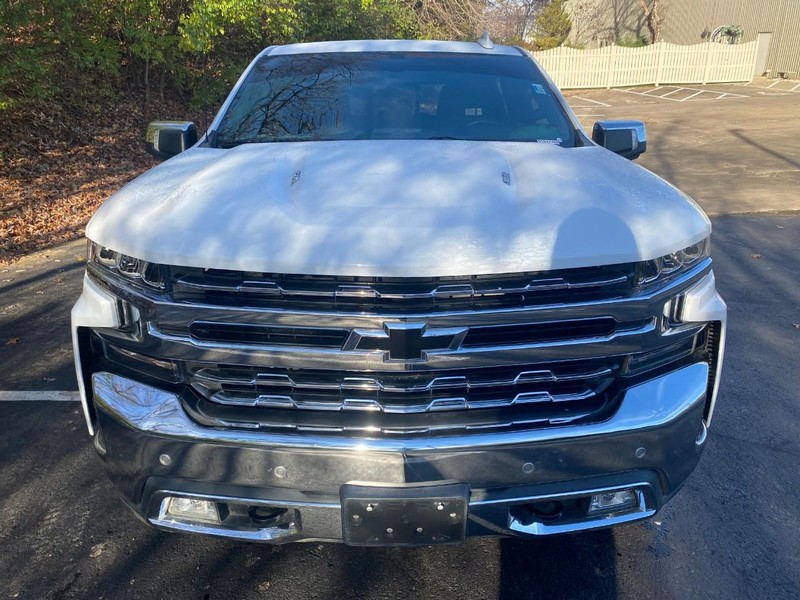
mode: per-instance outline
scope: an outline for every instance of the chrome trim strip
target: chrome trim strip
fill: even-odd
[[[681,320],[692,323],[716,321],[720,322],[720,328],[718,346],[718,353],[716,361],[716,370],[712,394],[709,404],[706,424],[710,426],[713,416],[718,394],[725,353],[727,326],[727,306],[717,291],[715,285],[715,278],[713,272],[709,272],[704,277],[689,288],[684,294],[681,315]]]
[[[333,436],[280,434],[232,429],[223,430],[202,427],[189,419],[177,395],[106,372],[93,374],[94,395],[96,406],[127,427],[158,435],[191,441],[259,447],[319,450],[327,448],[350,452],[392,452],[415,451],[424,453],[463,449],[473,449],[525,443],[585,438],[636,430],[648,430],[664,426],[705,400],[709,368],[706,363],[696,363],[628,389],[618,411],[605,422],[523,431],[510,431],[494,434],[473,432],[455,436],[443,436],[433,440],[424,438],[406,439],[337,437]]]
[[[334,290],[330,291],[307,289],[287,289],[272,281],[243,281],[236,285],[227,285],[197,282],[192,276],[184,276],[175,281],[174,285],[200,291],[223,292],[231,294],[245,294],[286,297],[306,297],[327,298],[334,301],[338,298],[366,298],[396,300],[396,301],[438,299],[473,299],[488,296],[494,297],[542,291],[598,288],[623,284],[628,280],[628,276],[609,277],[586,281],[572,282],[559,278],[533,280],[523,287],[495,288],[477,288],[470,284],[447,284],[438,286],[429,292],[401,293],[382,293],[368,285],[340,285]]]
[[[213,369],[203,368],[193,373],[191,377],[193,382],[203,384],[207,389],[209,384],[213,386],[224,384],[256,387],[262,385],[284,387],[296,390],[318,390],[339,392],[353,390],[384,392],[393,394],[420,393],[446,389],[475,389],[519,385],[533,383],[553,383],[594,380],[609,376],[614,372],[611,368],[604,368],[566,373],[555,373],[551,370],[523,371],[512,379],[500,379],[472,382],[466,376],[436,377],[424,385],[412,385],[405,387],[386,385],[372,377],[344,377],[341,384],[314,383],[306,381],[295,381],[288,375],[259,374],[255,377],[239,379],[219,376],[210,373]]]
[[[538,498],[534,497],[529,498],[527,502],[519,502],[514,499],[513,504],[529,503],[549,499],[558,500],[591,495],[611,491],[634,488],[637,498],[637,505],[623,513],[603,515],[593,518],[587,518],[579,521],[561,524],[557,523],[549,524],[539,520],[527,525],[522,523],[509,513],[508,529],[514,533],[533,536],[538,536],[577,532],[623,524],[648,518],[656,514],[656,508],[648,505],[644,489],[652,489],[649,483],[639,483],[608,488],[603,488],[565,495],[556,495]]]
[[[289,542],[301,538],[301,531],[295,527],[286,529],[276,527],[250,530],[232,529],[221,526],[205,525],[186,523],[175,520],[156,518],[148,518],[148,523],[156,527],[169,531],[198,534],[255,542]]]
[[[398,361],[386,360],[387,352],[380,350],[342,350],[338,348],[212,342],[195,339],[188,335],[178,335],[159,331],[152,322],[147,322],[147,333],[162,345],[157,354],[160,358],[178,360],[197,360],[234,364],[269,365],[282,368],[331,369],[369,371],[391,370],[404,371],[463,368],[474,366],[500,366],[529,363],[609,357],[643,351],[656,346],[659,338],[654,320],[636,329],[620,331],[610,335],[503,346],[481,346],[455,349],[425,351],[426,360],[414,361]],[[647,344],[645,335],[653,338]],[[194,349],[188,354],[187,349]]]
[[[463,397],[436,398],[427,403],[407,404],[400,404],[369,398],[346,398],[323,400],[297,400],[290,396],[269,394],[257,394],[252,397],[238,397],[223,391],[216,392],[208,398],[212,402],[227,406],[275,408],[333,412],[347,411],[368,412],[380,412],[388,414],[415,414],[459,410],[475,410],[489,408],[500,408],[537,403],[566,403],[587,400],[596,395],[592,390],[588,389],[582,392],[563,394],[552,394],[546,391],[520,393],[510,398],[504,398],[470,401]],[[447,428],[463,429],[465,425],[455,424]]]

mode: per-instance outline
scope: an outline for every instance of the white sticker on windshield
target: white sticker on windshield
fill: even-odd
[[[560,138],[550,139],[537,139],[536,141],[537,143],[550,144],[559,144],[563,142],[562,138],[558,137]]]
[[[543,86],[539,84],[531,84],[534,91],[538,94],[546,95],[546,92]]]

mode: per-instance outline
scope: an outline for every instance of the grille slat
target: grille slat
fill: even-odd
[[[289,346],[350,349],[365,351],[376,350],[389,351],[381,337],[385,337],[383,330],[370,331],[359,330],[360,338],[356,348],[350,348],[347,342],[354,330],[331,327],[296,327],[250,323],[239,323],[195,321],[190,324],[188,329],[192,338],[201,341],[220,343],[277,346]],[[610,317],[575,319],[568,321],[549,321],[538,323],[520,323],[505,325],[481,325],[462,329],[465,333],[458,346],[465,348],[479,348],[491,346],[531,345],[551,342],[611,336],[618,331],[625,331],[646,325],[651,320],[619,323]],[[184,330],[172,327],[172,331],[180,334]],[[442,329],[435,329],[440,336],[447,332]]]
[[[227,323],[196,321],[189,326],[189,332],[193,338],[204,341],[254,344],[304,346],[317,347],[341,347],[349,334],[349,330],[336,328],[308,327],[291,327],[264,325],[249,323]]]
[[[496,369],[475,368],[458,371],[418,373],[375,373],[367,377],[339,371],[303,371],[281,372],[249,367],[228,367],[190,366],[189,382],[194,390],[197,415],[213,423],[222,421],[255,424],[261,428],[290,426],[299,430],[327,431],[337,427],[341,432],[373,430],[385,435],[416,435],[467,428],[487,429],[526,426],[536,423],[543,426],[575,421],[602,410],[615,395],[614,384],[621,360],[599,361]]]
[[[352,277],[287,275],[170,267],[171,292],[175,302],[218,305],[297,309],[314,312],[348,312],[400,314],[502,308],[613,299],[630,295],[635,283],[635,264],[618,265],[547,272],[530,272],[496,275],[418,278]]]
[[[292,396],[285,396],[261,394],[255,396],[244,394],[232,394],[224,391],[216,392],[208,398],[213,402],[230,406],[249,406],[311,410],[340,411],[344,410],[369,411],[400,414],[422,413],[435,411],[495,408],[533,403],[554,402],[572,402],[590,399],[595,393],[591,390],[587,389],[581,392],[565,393],[553,395],[545,391],[520,393],[513,397],[468,401],[465,397],[449,398],[435,398],[426,403],[413,403],[413,399],[401,404],[388,402],[382,402],[376,399],[343,398],[337,401],[329,400],[297,399]]]
[[[195,399],[186,402],[189,412],[198,420],[211,426],[253,429],[339,434],[407,436],[450,434],[461,431],[486,431],[519,428],[557,426],[577,422],[596,415],[596,408],[582,404],[554,411],[540,404],[517,406],[490,406],[473,410],[460,411],[458,419],[454,420],[450,411],[419,413],[406,413],[380,414],[380,419],[375,419],[376,411],[310,411],[276,408],[254,408],[239,406],[224,406]]]

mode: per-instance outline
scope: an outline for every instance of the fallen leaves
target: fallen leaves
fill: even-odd
[[[19,344],[18,343],[22,340],[18,337],[12,337],[7,340],[5,344],[6,346]]]
[[[141,98],[130,96],[94,115],[70,114],[56,106],[49,106],[47,119],[37,110],[2,113],[4,134],[0,139],[0,154],[2,161],[0,172],[0,264],[7,264],[29,252],[81,237],[86,224],[94,212],[109,195],[136,176],[157,164],[143,150],[143,138],[147,123],[152,120],[168,118],[187,118],[191,111],[177,103],[152,103],[147,108]]]

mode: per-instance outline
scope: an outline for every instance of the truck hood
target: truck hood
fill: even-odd
[[[110,197],[89,223],[86,236],[105,247],[155,263],[259,272],[415,277],[536,271],[648,260],[691,245],[710,234],[710,222],[692,200],[653,174],[599,147],[565,148],[552,144],[439,140],[367,140],[243,145],[230,149],[194,148],[150,170]]]

